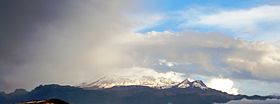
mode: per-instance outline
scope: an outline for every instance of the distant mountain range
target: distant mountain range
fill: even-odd
[[[153,79],[144,81],[126,80],[113,81],[113,80],[108,81],[101,77],[101,79],[89,84],[84,83],[79,86],[64,86],[52,84],[53,85],[41,85],[29,92],[23,89],[19,89],[12,93],[8,94],[4,93],[5,92],[0,93],[0,104],[12,104],[22,102],[32,101],[37,100],[52,99],[54,98],[63,100],[71,104],[206,104],[221,103],[225,103],[232,100],[249,99],[256,100],[275,99],[279,99],[280,97],[274,96],[262,96],[254,95],[256,96],[238,95],[233,95],[210,88],[205,85],[202,81],[198,80],[193,81],[185,80],[181,82],[176,82],[163,80],[159,80]]]

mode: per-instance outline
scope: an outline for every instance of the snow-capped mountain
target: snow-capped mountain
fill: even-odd
[[[261,100],[265,101],[267,99],[279,99],[279,96],[262,96],[256,95],[252,96],[242,95],[234,95],[223,92],[213,89],[209,88],[205,89],[198,88],[195,86],[203,86],[203,82],[202,84],[201,81],[194,81],[190,82],[189,80],[185,80],[170,88],[162,89],[155,89],[150,87],[142,86],[120,86],[107,89],[93,89],[91,90],[79,88],[71,86],[63,86],[54,84],[48,85],[41,85],[35,88],[29,92],[22,93],[18,91],[11,93],[7,94],[3,93],[0,93],[0,104],[17,104],[21,102],[27,102],[23,104],[36,104],[40,103],[46,104],[44,103],[64,104],[66,100],[71,104],[133,104],[193,104],[223,104],[229,101],[236,100],[246,99],[255,100]],[[178,88],[179,85],[182,88]],[[43,100],[45,99],[51,99],[49,100]],[[56,100],[53,99],[55,96]],[[32,101],[28,102],[25,101]]]
[[[103,77],[93,82],[89,83],[82,83],[79,87],[87,89],[102,89],[111,88],[115,86],[130,86],[134,85],[141,86],[145,86],[160,89],[164,89],[173,87],[178,88],[182,88],[195,87],[203,89],[207,89],[208,88],[201,80],[197,80],[193,81],[192,82],[187,79],[186,79],[182,81],[173,80],[171,79],[162,77],[156,78],[149,76],[143,76],[139,78],[134,78],[115,76],[111,76],[109,77]]]
[[[162,77],[158,78],[154,78],[149,76],[145,76],[138,78],[132,78],[117,76],[119,77],[113,76],[114,77],[110,76],[111,77],[103,77],[91,83],[83,83],[79,86],[82,88],[111,88],[115,86],[129,86],[133,85],[146,86],[154,88],[164,89],[165,88],[169,88],[177,84],[178,84],[178,82],[171,79],[166,78]]]

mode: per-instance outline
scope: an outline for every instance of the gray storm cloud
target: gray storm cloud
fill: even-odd
[[[77,81],[88,78],[94,78],[102,72],[105,73],[108,68],[121,66],[119,65],[123,63],[117,59],[125,60],[119,47],[114,47],[115,39],[124,35],[124,31],[128,31],[129,24],[128,23],[123,15],[125,8],[129,6],[129,2],[124,0],[120,1],[112,1],[108,2],[96,0],[76,1],[53,1],[34,0],[30,1],[1,1],[1,39],[1,57],[0,61],[1,67],[0,90],[10,90],[16,87],[30,88],[42,83],[64,83],[69,84],[78,83]]]
[[[94,0],[78,1],[51,1],[35,0],[33,1],[22,1],[15,3],[12,1],[1,1],[0,28],[1,39],[0,50],[0,90],[4,90],[9,91],[20,87],[30,89],[40,84],[55,83],[77,85],[85,81],[98,78],[109,73],[120,72],[124,72],[132,67],[139,67],[142,69],[153,69],[159,72],[174,70],[189,75],[196,74],[204,76],[217,76],[222,75],[229,78],[252,79],[275,81],[279,79],[280,73],[278,69],[280,56],[279,48],[271,44],[267,43],[243,41],[218,33],[206,33],[184,32],[180,33],[162,32],[134,33],[135,25],[138,19],[130,18],[127,13],[133,11],[133,2],[129,2],[125,0],[107,1]],[[165,60],[166,63],[172,63],[165,66],[159,65],[160,60]],[[146,20],[141,18],[140,22]]]

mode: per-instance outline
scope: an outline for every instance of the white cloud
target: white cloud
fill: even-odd
[[[234,88],[234,82],[232,80],[225,78],[213,78],[215,79],[211,79],[207,84],[208,87],[218,90],[229,93],[230,94],[232,94],[237,95],[238,93],[238,89],[236,88]]]
[[[178,17],[184,22],[178,26],[181,28],[193,31],[202,31],[223,32],[228,34],[226,35],[234,35],[232,36],[250,40],[257,40],[274,41],[278,41],[280,38],[279,34],[280,27],[279,22],[280,24],[280,14],[277,12],[280,12],[280,5],[263,5],[255,7],[248,8],[232,9],[228,9],[214,8],[202,7],[190,8],[180,12]]]
[[[195,17],[198,18],[190,22],[184,23],[184,26],[191,27],[206,28],[213,31],[221,31],[227,33],[233,33],[234,36],[250,40],[258,40],[273,41],[277,41],[280,39],[279,32],[280,24],[279,26],[280,20],[280,14],[277,12],[280,12],[280,6],[276,5],[264,5],[256,7],[243,9],[228,10],[224,10],[216,11],[212,13],[208,14],[203,11],[198,11],[203,13]]]
[[[255,31],[255,29],[259,29],[258,28],[261,23],[270,22],[276,22],[274,21],[280,22],[280,13],[279,15],[280,10],[280,6],[276,6],[264,5],[266,6],[261,6],[248,9],[235,10],[229,11],[231,10],[219,12],[215,14],[202,16],[200,18],[198,21],[199,24],[210,25],[218,26],[219,27],[232,29],[242,31],[240,30],[252,31],[250,30]]]
[[[177,72],[172,71],[162,72],[158,72],[155,70],[150,68],[140,67],[130,67],[132,68],[127,68],[119,69],[115,72],[110,72],[109,74],[113,75],[126,77],[130,79],[141,79],[143,77],[151,77],[156,79],[160,79],[162,78],[170,80],[176,82],[180,82],[184,80],[185,78],[186,80],[186,78],[185,74]]]
[[[159,64],[161,65],[165,65],[169,67],[172,67],[178,64],[179,63],[173,62],[169,62],[163,59],[159,59]]]
[[[136,28],[132,29],[136,31],[142,30],[153,27],[154,26],[156,26],[160,24],[166,17],[164,15],[160,14],[154,14],[144,13],[142,14],[138,12],[137,14],[133,13],[132,14],[134,15],[129,15],[126,17],[130,19],[128,20],[132,23],[131,25]]]

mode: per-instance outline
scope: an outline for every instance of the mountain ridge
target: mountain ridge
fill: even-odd
[[[263,100],[267,99],[278,98],[271,96],[262,96],[254,95],[256,96],[238,95],[233,95],[223,92],[209,88],[207,89],[203,89],[196,87],[178,88],[174,87],[170,88],[162,89],[153,88],[145,86],[136,86],[138,85],[130,86],[115,86],[111,88],[90,90],[72,86],[63,86],[55,84],[49,85],[41,85],[35,88],[31,92],[20,94],[22,95],[10,94],[0,95],[0,104],[14,104],[20,102],[32,101],[36,100],[49,99],[57,98],[70,103],[71,104],[132,104],[130,103],[136,104],[185,104],[185,103],[200,104],[225,103],[232,100],[239,100],[244,98],[248,99],[252,99]]]
[[[134,85],[116,86],[105,88],[99,88],[93,89],[85,88],[77,86],[63,86],[55,84],[45,85],[41,85],[28,92],[22,89],[17,90],[14,92],[9,94],[1,93],[0,96],[0,104],[12,104],[22,102],[34,101],[38,101],[46,99],[60,99],[67,102],[71,104],[132,104],[130,103],[137,104],[184,104],[188,103],[195,104],[202,104],[225,103],[234,100],[246,99],[257,100],[276,99],[280,99],[280,96],[262,96],[256,95],[252,96],[242,95],[241,94],[237,95],[228,94],[228,93],[216,90],[208,87],[200,80],[188,81],[190,80],[186,79],[176,84],[172,84],[173,86],[166,88],[150,87],[152,86]],[[99,80],[98,82],[103,82]]]

